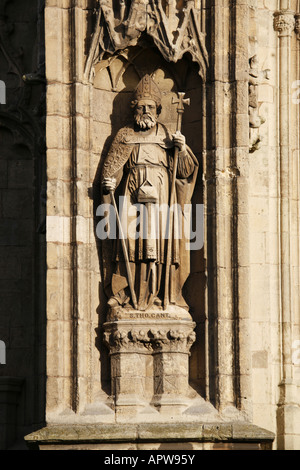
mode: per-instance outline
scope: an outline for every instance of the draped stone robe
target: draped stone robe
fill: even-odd
[[[103,166],[102,179],[106,177],[115,177],[118,189],[116,193],[126,198],[127,210],[122,212],[122,222],[128,229],[128,236],[125,240],[137,297],[140,308],[145,308],[155,301],[158,306],[164,295],[164,275],[168,242],[172,243],[170,279],[170,302],[182,307],[188,308],[182,296],[182,287],[189,274],[189,252],[186,248],[186,241],[184,236],[183,213],[185,204],[190,204],[198,169],[198,161],[189,148],[184,152],[179,152],[178,164],[176,176],[176,191],[174,201],[175,209],[177,204],[181,211],[174,210],[171,216],[174,217],[172,234],[169,238],[169,208],[173,169],[174,145],[171,135],[165,126],[159,123],[150,131],[135,131],[134,126],[127,126],[118,132],[109,151]],[[109,261],[105,265],[105,286],[110,288],[111,295],[123,306],[130,301],[130,294],[127,285],[127,278],[122,247],[118,238],[111,248],[104,251],[111,254],[111,260],[114,264],[114,269]],[[135,221],[138,215],[139,233],[134,236]],[[104,194],[104,201],[108,202]]]

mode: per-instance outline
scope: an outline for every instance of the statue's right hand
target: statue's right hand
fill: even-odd
[[[116,188],[116,179],[112,177],[106,177],[108,178],[104,178],[102,182],[103,188],[105,192],[109,192],[113,191],[114,192]]]

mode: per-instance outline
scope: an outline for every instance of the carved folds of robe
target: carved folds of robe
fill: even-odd
[[[117,180],[116,202],[123,195],[123,210],[121,210],[122,225],[126,228],[125,240],[139,308],[144,309],[154,304],[161,305],[165,286],[164,275],[169,234],[169,208],[173,169],[174,145],[170,133],[164,125],[158,123],[150,132],[135,131],[133,126],[125,127],[118,132],[109,151],[103,166],[102,178],[113,177]],[[190,254],[186,244],[184,225],[184,206],[190,204],[197,176],[198,162],[191,150],[187,146],[187,152],[179,152],[176,180],[176,192],[174,200],[173,227],[171,238],[172,248],[169,295],[170,302],[181,307],[187,307],[182,295],[182,287],[189,273],[189,260]],[[122,247],[119,238],[112,243],[110,249],[106,240],[103,255],[105,288],[108,295],[117,300],[121,306],[130,303],[130,293],[128,287]],[[104,195],[104,202],[110,202],[109,197]]]

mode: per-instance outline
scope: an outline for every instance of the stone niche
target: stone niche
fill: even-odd
[[[187,254],[191,264],[190,275],[185,284],[183,294],[187,303],[190,307],[190,314],[181,319],[162,309],[159,313],[151,311],[137,312],[133,310],[127,314],[126,318],[116,323],[107,318],[107,308],[101,308],[99,323],[99,334],[104,332],[105,342],[110,350],[111,372],[111,394],[117,399],[115,404],[118,414],[139,412],[145,407],[147,402],[156,410],[177,414],[188,407],[190,399],[205,394],[205,371],[204,330],[204,290],[205,286],[203,248]],[[101,168],[112,139],[118,130],[132,120],[132,111],[130,107],[133,93],[144,74],[149,74],[162,92],[162,111],[158,120],[166,125],[171,132],[175,132],[177,116],[175,101],[179,92],[184,90],[186,98],[190,98],[190,106],[186,106],[183,121],[182,132],[186,137],[187,143],[198,159],[200,167],[192,204],[202,204],[202,186],[201,173],[203,119],[202,98],[203,88],[197,65],[186,56],[175,64],[166,62],[150,39],[143,41],[141,45],[130,47],[112,57],[105,58],[95,65],[93,85],[92,108],[91,113],[93,117],[92,131],[93,151],[96,155],[101,155],[99,166],[94,184],[95,207],[100,203]],[[112,261],[109,242],[99,244],[99,258],[103,280]],[[146,336],[142,338],[138,337],[140,332]],[[141,370],[144,370],[144,376],[140,378]],[[177,391],[181,390],[183,394],[178,396]],[[159,371],[163,371],[161,377]]]

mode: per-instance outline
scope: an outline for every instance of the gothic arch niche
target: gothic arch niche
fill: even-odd
[[[103,162],[112,141],[117,131],[132,119],[130,104],[134,90],[143,76],[148,73],[156,82],[162,93],[162,110],[159,120],[167,126],[171,132],[175,132],[177,118],[176,105],[172,105],[172,99],[177,97],[177,92],[184,91],[190,100],[190,106],[186,106],[183,119],[182,132],[186,136],[187,142],[199,161],[199,171],[196,186],[192,200],[193,206],[203,203],[202,169],[203,121],[202,96],[203,92],[203,85],[197,65],[191,61],[188,53],[176,63],[167,63],[158,50],[147,38],[142,44],[127,48],[113,55],[104,55],[102,60],[95,64],[93,74],[93,85],[91,99],[91,140],[95,162],[98,157],[99,165],[94,184],[94,198],[95,208],[100,202],[100,175]],[[196,330],[197,339],[191,350],[190,365],[190,375],[191,395],[197,396],[196,392],[205,397],[205,312],[204,308],[205,272],[203,249],[191,252],[191,271],[183,292],[190,309],[191,314],[197,325]],[[106,311],[105,297],[102,292],[99,310],[99,332],[105,319]],[[108,363],[107,352],[100,346],[100,360],[104,371],[108,371]],[[106,382],[108,375],[104,372],[102,385],[106,391],[110,388]],[[103,270],[101,249],[99,246],[99,258],[101,271]]]

